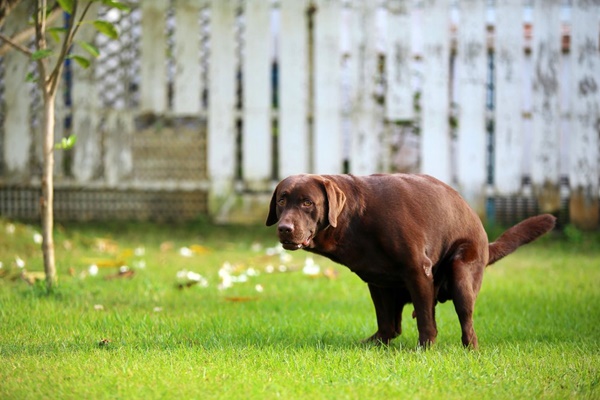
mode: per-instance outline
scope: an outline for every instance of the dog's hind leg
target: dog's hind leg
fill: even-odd
[[[462,335],[462,342],[465,347],[478,348],[478,340],[473,325],[473,316],[475,301],[480,288],[484,266],[473,263],[466,263],[459,259],[453,261],[452,270],[452,286],[451,288],[453,303],[461,325]]]
[[[432,262],[426,255],[421,263],[422,269],[416,267],[412,274],[408,277],[411,281],[406,283],[410,293],[411,299],[414,305],[419,335],[418,345],[422,347],[428,347],[434,343],[437,335],[437,330],[435,318],[435,306],[436,304],[434,283],[432,271]]]

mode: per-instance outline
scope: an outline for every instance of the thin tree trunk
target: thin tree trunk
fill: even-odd
[[[42,249],[44,260],[44,268],[46,276],[46,283],[49,293],[56,284],[56,272],[53,235],[53,193],[54,189],[53,182],[54,158],[54,141],[55,107],[56,91],[53,93],[44,93],[44,111],[42,132],[43,154],[42,196],[40,201],[41,211],[42,233],[43,238]]]

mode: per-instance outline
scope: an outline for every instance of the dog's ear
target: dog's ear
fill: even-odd
[[[277,188],[276,188],[273,193],[272,198],[271,196],[269,211],[266,222],[266,226],[271,226],[277,223],[278,219],[276,211],[276,204]]]
[[[337,220],[342,211],[346,201],[346,196],[342,190],[338,186],[335,182],[327,179],[323,179],[323,183],[327,195],[328,209],[328,217],[329,223],[334,229],[337,225]]]

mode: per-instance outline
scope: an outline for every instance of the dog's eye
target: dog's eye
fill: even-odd
[[[302,204],[303,206],[308,207],[312,206],[313,204],[313,202],[309,200],[304,200]]]
[[[280,206],[284,206],[286,203],[286,199],[282,197],[283,198],[280,198],[277,202],[278,205]]]

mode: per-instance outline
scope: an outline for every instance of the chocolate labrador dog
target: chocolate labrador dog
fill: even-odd
[[[419,335],[418,345],[425,347],[433,344],[437,335],[435,309],[436,303],[452,300],[461,325],[463,345],[478,348],[478,343],[472,320],[475,301],[480,289],[484,268],[554,228],[556,217],[546,214],[529,218],[507,230],[495,242],[490,243],[479,218],[457,191],[433,177],[422,175],[403,174],[362,176],[342,175],[306,175],[291,176],[280,182],[273,193],[266,226],[277,224],[278,238],[286,250],[302,249],[321,255],[346,266],[367,283],[375,308],[378,330],[367,340],[386,344],[401,333],[401,315],[405,304],[413,302]]]

